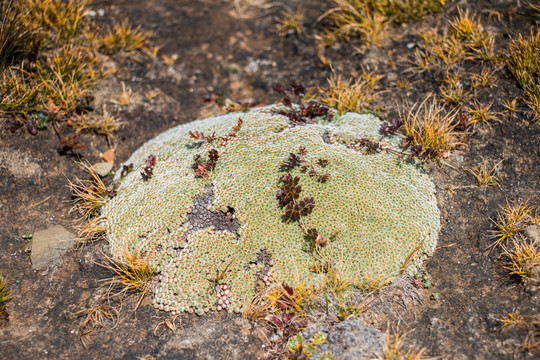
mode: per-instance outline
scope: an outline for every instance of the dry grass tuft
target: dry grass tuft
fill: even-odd
[[[453,149],[458,145],[455,119],[456,115],[456,111],[448,111],[442,106],[439,103],[435,97],[429,96],[421,103],[416,104],[410,108],[407,113],[401,115],[404,122],[403,126],[406,136],[410,138],[411,145],[421,145],[424,149],[428,149],[432,151],[436,154],[436,158],[442,158],[445,154]]]
[[[467,50],[463,42],[453,34],[446,29],[440,34],[435,28],[424,33],[420,34],[424,43],[423,50],[415,49],[415,64],[419,72],[434,70],[440,70],[444,73],[456,68],[457,65],[469,57]]]
[[[481,124],[486,124],[491,127],[491,122],[501,122],[498,118],[498,114],[492,111],[491,110],[491,104],[489,105],[482,104],[475,100],[471,106],[467,107],[467,111],[470,116],[470,122],[472,125]]]
[[[316,313],[318,311],[336,318],[342,321],[348,318],[355,318],[365,311],[372,296],[391,281],[390,277],[380,278],[375,278],[365,274],[359,277],[348,275],[351,272],[346,271],[346,264],[336,265],[328,263],[325,271],[317,287],[310,289],[308,298],[310,302],[307,309]]]
[[[30,11],[31,22],[43,32],[46,47],[53,47],[59,44],[66,44],[75,40],[76,37],[81,34],[84,23],[85,14],[89,1],[87,0],[71,0],[67,1],[53,0],[24,0],[20,2],[24,8]]]
[[[486,164],[484,163],[473,168],[465,169],[474,176],[478,187],[482,188],[499,184],[499,180],[497,178],[494,174],[498,166],[502,161],[502,160],[491,169],[488,169]]]
[[[339,31],[343,31],[342,28],[347,27],[351,29],[357,28],[361,24],[365,22],[365,17],[371,14],[377,14],[382,15],[386,22],[394,21],[399,24],[410,20],[422,18],[427,13],[441,10],[444,5],[444,0],[411,0],[407,1],[397,0],[333,0],[335,7],[329,11],[330,17],[334,22]],[[350,31],[347,28],[345,32]]]
[[[497,61],[498,59],[494,51],[494,35],[490,32],[485,30],[479,20],[478,16],[470,12],[461,8],[458,8],[458,17],[453,20],[450,24],[452,33],[458,38],[465,43],[468,48],[478,58],[485,61]]]
[[[292,294],[289,293],[285,285],[281,284],[271,288],[267,294],[266,297],[271,308],[277,311],[278,309],[286,307],[292,309],[300,317],[306,316],[317,292],[317,288],[306,286],[303,282],[299,286],[292,288],[293,292]]]
[[[463,88],[463,85],[459,78],[459,74],[449,75],[449,74],[443,79],[441,89],[440,87],[441,96],[445,103],[452,105],[458,105],[462,104],[465,99],[466,95],[467,95]]]
[[[270,294],[271,288],[264,288],[254,296],[248,300],[246,296],[242,308],[242,316],[246,319],[253,321],[260,321],[267,320],[271,314],[273,314],[275,310],[273,306],[269,303],[268,298]]]
[[[72,210],[78,211],[82,216],[81,221],[84,225],[81,226],[80,232],[79,236],[82,244],[94,241],[104,240],[106,229],[104,222],[105,217],[100,215],[101,209],[107,202],[111,195],[111,191],[108,189],[94,169],[88,164],[82,163],[77,163],[90,177],[86,180],[82,180],[76,177],[74,183],[68,179],[74,203]]]
[[[450,23],[452,31],[455,34],[461,39],[471,44],[478,44],[479,39],[485,36],[485,32],[483,28],[476,15],[469,13],[469,10],[463,10],[463,8],[458,8],[458,17],[453,19]]]
[[[320,274],[320,279],[317,284],[309,286],[303,283],[294,288],[283,284],[277,284],[264,288],[249,302],[244,302],[243,311],[243,317],[253,321],[263,320],[267,321],[284,310],[293,312],[297,318],[324,316],[328,316],[342,321],[348,318],[357,317],[366,309],[368,302],[368,297],[390,282],[390,279],[354,278],[350,276],[343,266],[337,267],[327,264]]]
[[[13,115],[20,115],[37,110],[40,106],[39,95],[40,86],[33,80],[32,75],[25,71],[20,69],[11,67],[5,70],[2,74],[1,87],[3,91],[0,94],[0,113],[3,113]]]
[[[369,303],[368,296],[374,294],[390,282],[390,278],[373,278],[366,275],[361,278],[354,278],[346,275],[344,269],[330,264],[326,273],[317,291],[324,300],[325,308],[324,310],[326,314],[333,313],[335,317],[341,321],[351,318],[355,318],[361,315],[366,309]]]
[[[6,308],[7,302],[9,302],[10,301],[12,297],[12,293],[10,291],[8,287],[8,283],[2,275],[0,275],[0,314],[4,312]]]
[[[514,99],[512,100],[507,100],[503,105],[505,109],[505,112],[508,113],[508,114],[511,118],[516,111],[517,109],[516,107],[518,99]]]
[[[518,310],[516,310],[498,320],[504,324],[502,330],[509,329],[522,329],[528,332],[518,350],[521,351],[527,351],[531,352],[540,346],[540,315],[521,315]]]
[[[507,203],[498,213],[495,223],[496,229],[492,231],[491,237],[497,239],[489,247],[493,247],[507,243],[508,241],[520,232],[531,218],[530,214],[536,207],[529,206],[528,202],[521,203],[519,202],[515,202],[511,204]]]
[[[100,210],[107,202],[109,198],[109,191],[95,170],[89,164],[81,163],[77,164],[90,176],[88,180],[83,180],[76,178],[74,182],[69,181],[69,185],[75,202],[74,208],[78,209],[85,219],[100,215]]]
[[[377,9],[373,9],[368,2],[357,0],[333,0],[335,7],[327,13],[334,26],[330,33],[333,35],[335,40],[339,38],[347,39],[351,37],[360,37],[364,40],[367,47],[374,45],[379,45],[382,39],[389,36],[389,27],[391,20]],[[326,39],[330,38],[328,33]]]
[[[108,263],[99,265],[110,270],[113,274],[113,277],[105,280],[109,283],[109,296],[114,297],[119,296],[123,297],[129,293],[135,293],[140,294],[135,310],[138,308],[149,289],[149,282],[153,279],[155,272],[148,262],[139,252],[125,250],[118,258],[106,257]]]
[[[75,111],[80,104],[81,99],[88,97],[90,93],[90,87],[95,83],[96,77],[95,73],[91,67],[93,60],[88,57],[85,50],[78,47],[68,46],[55,52],[44,62],[37,61],[37,70],[36,78],[38,83],[40,84],[41,92],[45,98],[50,99],[66,113],[71,113]]]
[[[537,29],[535,33],[534,29],[530,34],[529,38],[526,38],[521,34],[512,40],[510,47],[510,52],[507,56],[507,65],[520,85],[526,89],[531,86],[535,85],[536,80],[540,65],[540,33]]]
[[[77,121],[73,122],[73,126],[77,128],[77,131],[90,131],[109,137],[120,128],[124,123],[118,120],[105,109],[101,114],[85,114],[79,117]]]
[[[77,317],[80,314],[87,316],[80,322],[78,331],[79,333],[79,339],[85,348],[87,348],[87,342],[88,337],[95,335],[104,330],[107,326],[111,325],[113,329],[119,317],[119,310],[105,303],[103,303],[93,307],[82,310],[72,315]]]
[[[300,35],[303,31],[304,14],[304,10],[302,7],[298,7],[295,13],[289,12],[283,12],[278,24],[278,33],[284,37],[295,34]]]
[[[105,236],[107,228],[104,224],[104,220],[107,218],[103,216],[93,217],[89,222],[84,223],[79,230],[79,237],[82,244],[87,244],[90,242],[94,242],[107,239]]]
[[[531,30],[530,36],[527,39],[520,34],[512,40],[507,56],[507,65],[510,70],[518,82],[527,94],[526,104],[533,110],[533,118],[536,120],[540,119],[540,30]]]
[[[0,70],[12,64],[24,59],[33,52],[37,51],[36,48],[39,47],[39,33],[32,25],[28,23],[28,18],[24,9],[15,2],[11,1],[2,1],[0,4]]]
[[[381,356],[376,359],[385,360],[416,360],[431,359],[430,357],[424,356],[425,349],[418,349],[414,347],[410,348],[406,344],[405,338],[406,334],[401,335],[396,332],[390,333],[390,330],[386,335],[386,348]]]
[[[509,246],[503,246],[504,250],[502,256],[507,259],[505,268],[510,271],[510,275],[516,276],[526,285],[538,286],[540,279],[540,249],[538,244],[522,236],[512,237],[512,241]]]
[[[519,313],[519,310],[516,310],[498,320],[499,321],[503,323],[503,329],[509,327],[523,326],[525,323],[523,316]]]
[[[485,68],[483,68],[480,74],[473,74],[472,77],[472,81],[471,85],[474,89],[481,88],[488,88],[492,87],[495,80],[494,75],[494,73],[490,71]]]
[[[528,96],[525,101],[526,103],[532,111],[533,113],[533,120],[537,121],[540,120],[540,80],[536,85],[536,86],[528,88],[527,91],[527,96]]]
[[[457,70],[459,65],[468,59],[479,59],[484,61],[497,62],[499,59],[494,50],[495,38],[492,33],[484,29],[477,16],[468,11],[460,8],[458,16],[450,22],[450,28],[444,28],[441,32],[436,29],[431,29],[421,34],[424,43],[423,49],[416,49],[414,62],[419,72],[434,70],[444,73]]]
[[[334,7],[325,13],[321,18],[328,17],[333,26],[331,29],[327,29],[323,35],[317,36],[319,51],[319,56],[324,65],[328,63],[323,50],[340,39],[348,40],[353,37],[360,37],[364,42],[361,48],[356,49],[360,52],[373,45],[380,45],[383,39],[390,37],[390,26],[394,23],[402,23],[414,19],[419,19],[429,12],[441,10],[444,5],[444,0],[410,0],[406,1],[398,0],[332,0]]]
[[[6,129],[19,134],[26,130],[32,134],[46,127],[47,121],[57,123],[75,118],[89,110],[92,88],[98,77],[106,75],[97,60],[98,51],[111,55],[120,53],[129,55],[147,45],[149,34],[138,28],[131,27],[126,21],[113,27],[108,33],[101,35],[97,25],[86,15],[88,8],[89,0],[25,0],[13,1],[7,0],[0,3],[0,70],[1,68],[0,114],[9,114],[17,117],[6,122]],[[51,105],[57,109],[52,117],[49,111]],[[74,121],[66,121],[67,125],[72,125]],[[42,121],[40,126],[36,120]]]
[[[120,105],[125,106],[129,105],[134,95],[131,88],[126,86],[124,82],[122,82],[122,91],[119,97],[119,101]]]
[[[140,27],[133,27],[129,24],[127,18],[124,22],[115,24],[112,29],[110,29],[108,33],[98,38],[98,49],[102,52],[109,55],[114,55],[120,53],[130,53],[144,48],[147,44],[150,35],[147,31],[143,31]]]
[[[338,110],[340,114],[348,112],[364,112],[377,97],[376,91],[380,80],[382,76],[366,72],[363,72],[358,79],[346,78],[340,75],[334,74],[327,80],[328,84],[327,88],[319,89],[321,96],[321,101],[329,106]]]

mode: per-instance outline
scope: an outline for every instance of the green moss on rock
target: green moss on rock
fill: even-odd
[[[284,116],[274,114],[271,106],[244,113],[232,113],[178,126],[156,137],[137,150],[126,163],[134,163],[134,170],[119,180],[117,195],[102,209],[112,253],[119,257],[124,250],[139,251],[156,267],[160,280],[154,292],[154,305],[160,309],[201,313],[212,310],[238,311],[259,285],[277,281],[293,285],[316,282],[321,275],[312,273],[314,259],[312,253],[304,251],[304,235],[297,222],[284,221],[276,193],[281,175],[280,164],[301,146],[307,150],[306,159],[314,163],[320,158],[328,160],[328,166],[323,170],[332,176],[324,184],[296,169],[293,174],[301,177],[302,196],[314,196],[316,204],[312,213],[302,219],[308,228],[315,228],[326,237],[337,232],[337,239],[322,249],[322,255],[335,264],[345,264],[346,274],[359,279],[386,277],[396,274],[404,267],[411,269],[420,263],[424,254],[434,251],[440,227],[439,212],[434,194],[434,186],[426,174],[415,164],[403,162],[390,153],[365,154],[348,148],[332,140],[336,138],[353,140],[365,137],[379,141],[380,120],[373,116],[351,113],[335,116],[333,120],[292,127]],[[220,153],[217,165],[205,178],[195,177],[193,155],[205,156],[212,147]],[[228,141],[215,140],[210,144],[190,138],[189,131],[220,135],[229,133],[240,117],[244,122],[236,138]],[[152,176],[146,183],[140,173],[149,154],[158,157]],[[399,143],[400,137],[395,135],[382,141],[395,145]],[[234,219],[224,214],[234,208]],[[236,225],[226,226],[225,219]]]

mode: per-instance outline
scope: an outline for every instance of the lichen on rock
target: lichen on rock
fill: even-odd
[[[283,282],[293,285],[315,283],[325,274],[313,272],[314,254],[305,250],[305,234],[297,222],[284,219],[276,193],[283,172],[279,165],[301,147],[305,148],[306,159],[314,163],[319,159],[329,160],[324,170],[331,176],[324,183],[295,168],[291,174],[301,177],[302,195],[315,197],[314,210],[302,219],[306,227],[313,228],[325,236],[336,235],[318,254],[333,264],[346,264],[347,274],[359,280],[393,276],[405,268],[411,272],[435,247],[441,223],[433,184],[421,168],[388,152],[368,154],[345,147],[341,141],[365,138],[380,141],[380,120],[373,116],[350,113],[300,126],[291,126],[286,117],[275,113],[275,105],[240,113],[232,113],[178,126],[152,139],[135,152],[126,163],[134,163],[134,170],[123,177],[117,174],[117,195],[102,209],[112,254],[119,256],[126,251],[139,251],[156,269],[160,280],[154,291],[153,305],[164,310],[202,313],[213,310],[240,311],[245,300],[254,295],[256,289],[274,282]],[[219,157],[214,169],[203,177],[194,175],[194,156],[206,156],[211,149],[217,150]],[[210,142],[194,140],[189,131],[220,135],[229,133],[241,117],[243,125],[235,136]],[[140,175],[150,154],[157,158],[150,177],[145,182]],[[396,146],[401,141],[398,134],[382,139],[388,146]]]

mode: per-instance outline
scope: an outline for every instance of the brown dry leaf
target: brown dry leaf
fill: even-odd
[[[110,149],[103,153],[102,157],[106,162],[110,163],[114,163],[115,154],[113,149]]]

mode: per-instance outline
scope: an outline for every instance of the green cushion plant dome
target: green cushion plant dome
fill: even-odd
[[[272,283],[286,283],[293,286],[316,283],[324,273],[325,265],[340,266],[347,276],[362,281],[391,277],[402,271],[412,272],[435,247],[440,227],[440,214],[436,203],[434,185],[417,163],[403,160],[394,152],[357,150],[352,144],[361,138],[376,141],[389,148],[397,148],[402,137],[396,134],[382,137],[379,131],[382,122],[374,116],[352,113],[314,118],[314,122],[298,125],[279,112],[280,104],[243,112],[237,112],[180,125],[152,139],[136,151],[125,164],[133,164],[133,171],[116,175],[117,193],[101,210],[113,256],[120,257],[127,253],[140,253],[155,269],[159,281],[153,290],[153,303],[158,308],[176,312],[183,311],[202,313],[213,310],[240,311],[245,300],[253,297],[257,290]],[[289,204],[278,195],[281,188],[299,186],[299,195]],[[296,204],[307,208],[294,215],[286,212]]]

